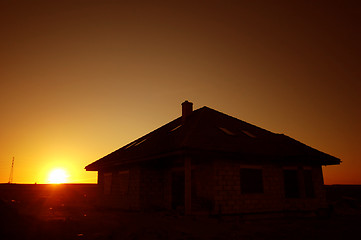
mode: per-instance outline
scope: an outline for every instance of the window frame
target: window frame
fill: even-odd
[[[316,197],[315,190],[314,180],[313,173],[312,169],[305,168],[307,169],[303,169],[303,177],[304,185],[305,197],[308,198],[314,198]]]
[[[283,173],[284,194],[284,195],[286,199],[297,199],[301,198],[301,191],[300,193],[301,188],[300,187],[299,172],[297,168],[285,168],[282,173]],[[289,174],[292,173],[292,175]]]
[[[117,175],[118,185],[117,190],[117,194],[123,196],[127,195],[129,191],[130,175],[130,171],[128,170],[121,170],[123,171],[118,171]]]
[[[103,173],[103,189],[104,195],[110,195],[112,192],[112,186],[113,176],[112,172],[105,172],[107,173]]]
[[[240,190],[241,194],[264,194],[264,178],[263,169],[260,167],[245,166],[241,166],[239,171],[240,175]],[[248,184],[251,183],[253,184]]]

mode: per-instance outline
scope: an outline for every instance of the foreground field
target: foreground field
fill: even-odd
[[[50,239],[54,240],[59,239],[361,239],[361,234],[359,228],[361,222],[360,215],[334,216],[323,218],[318,217],[265,219],[249,220],[236,219],[235,217],[227,218],[190,217],[171,215],[167,215],[163,213],[139,213],[94,211],[85,216],[63,220],[61,219],[51,219],[43,220],[30,217],[19,217],[10,219],[5,225],[0,239]]]
[[[361,239],[361,232],[359,228],[361,220],[360,202],[358,198],[359,188],[345,190],[338,186],[328,194],[333,209],[330,214],[302,216],[292,216],[272,218],[254,218],[247,216],[182,216],[173,212],[128,212],[103,209],[95,206],[91,196],[94,190],[92,186],[73,186],[54,189],[49,186],[43,186],[34,192],[42,192],[40,194],[29,191],[16,195],[13,190],[2,190],[0,239],[49,239],[53,240],[62,239],[206,239]],[[17,196],[17,199],[4,199],[4,197]]]

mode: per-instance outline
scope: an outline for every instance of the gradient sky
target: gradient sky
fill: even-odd
[[[277,133],[283,133],[317,149],[339,158],[343,161],[341,165],[324,167],[325,184],[361,184],[361,46],[361,1],[137,1],[19,1],[1,0],[0,5],[0,182],[8,182],[12,157],[15,157],[14,176],[13,181],[17,183],[45,183],[50,170],[57,167],[67,169],[70,182],[96,182],[96,172],[85,172],[84,166],[180,116],[182,102],[187,99],[193,102],[195,109],[206,106]]]

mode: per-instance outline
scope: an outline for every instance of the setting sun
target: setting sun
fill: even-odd
[[[62,169],[54,169],[49,173],[48,180],[49,183],[53,183],[57,184],[62,183],[67,183],[67,181],[68,175],[66,171]]]

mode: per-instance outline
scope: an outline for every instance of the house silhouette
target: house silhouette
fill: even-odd
[[[324,153],[282,134],[276,134],[207,107],[203,107],[194,111],[192,102],[184,101],[182,105],[182,116],[151,132],[94,162],[84,168],[88,171],[98,171],[98,182],[101,204],[118,208],[135,210],[158,209],[175,209],[190,214],[204,213],[213,214],[264,213],[269,212],[300,211],[314,211],[327,206],[323,181],[322,165],[333,165],[340,164],[340,159]]]

